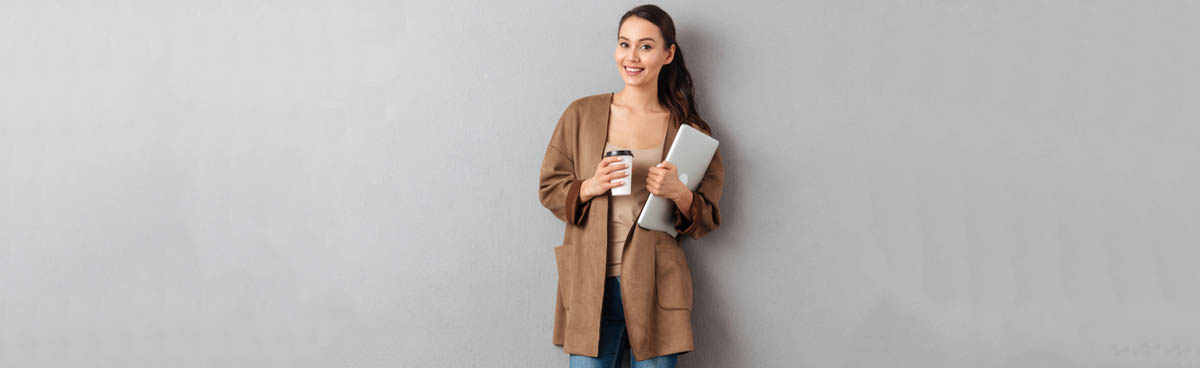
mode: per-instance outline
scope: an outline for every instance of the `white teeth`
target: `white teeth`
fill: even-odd
[[[643,70],[645,68],[637,68],[625,67],[626,70],[632,72],[639,72]]]

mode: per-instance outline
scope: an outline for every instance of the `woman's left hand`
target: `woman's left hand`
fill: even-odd
[[[679,179],[679,175],[676,166],[668,161],[664,161],[654,167],[650,167],[646,181],[646,187],[648,191],[656,196],[673,200],[677,200],[687,195],[690,191]]]

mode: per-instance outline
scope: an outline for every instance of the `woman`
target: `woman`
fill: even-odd
[[[692,286],[690,271],[678,239],[684,235],[697,239],[719,227],[718,206],[724,175],[719,151],[715,154],[698,188],[692,192],[679,180],[676,166],[663,160],[681,124],[688,124],[711,136],[711,131],[696,111],[692,85],[670,16],[657,6],[645,5],[628,10],[619,21],[615,61],[625,87],[619,92],[583,97],[570,104],[556,125],[541,165],[539,196],[543,205],[566,224],[562,245],[554,247],[558,276],[553,342],[570,354],[570,367],[614,367],[630,349],[633,367],[674,367],[678,355],[694,349],[691,324]],[[649,194],[672,200],[675,205],[677,237],[633,225]],[[626,177],[615,157],[601,158],[604,151],[627,149],[634,152],[632,176]],[[631,179],[632,196],[611,196],[609,190]]]

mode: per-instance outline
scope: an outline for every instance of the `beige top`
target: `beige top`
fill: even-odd
[[[646,187],[646,178],[649,168],[659,163],[662,156],[663,144],[647,149],[632,149],[621,147],[606,143],[604,151],[627,149],[633,152],[633,168],[631,175],[617,180],[625,180],[632,177],[631,186],[631,196],[611,196],[610,202],[608,251],[606,276],[616,276],[620,274],[621,261],[626,239],[636,222],[637,217],[648,198],[649,193]]]

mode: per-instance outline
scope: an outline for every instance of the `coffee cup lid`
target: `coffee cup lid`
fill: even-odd
[[[612,150],[614,151],[609,151],[604,154],[604,157],[615,156],[620,156],[624,155],[633,156],[633,154],[631,150]]]

